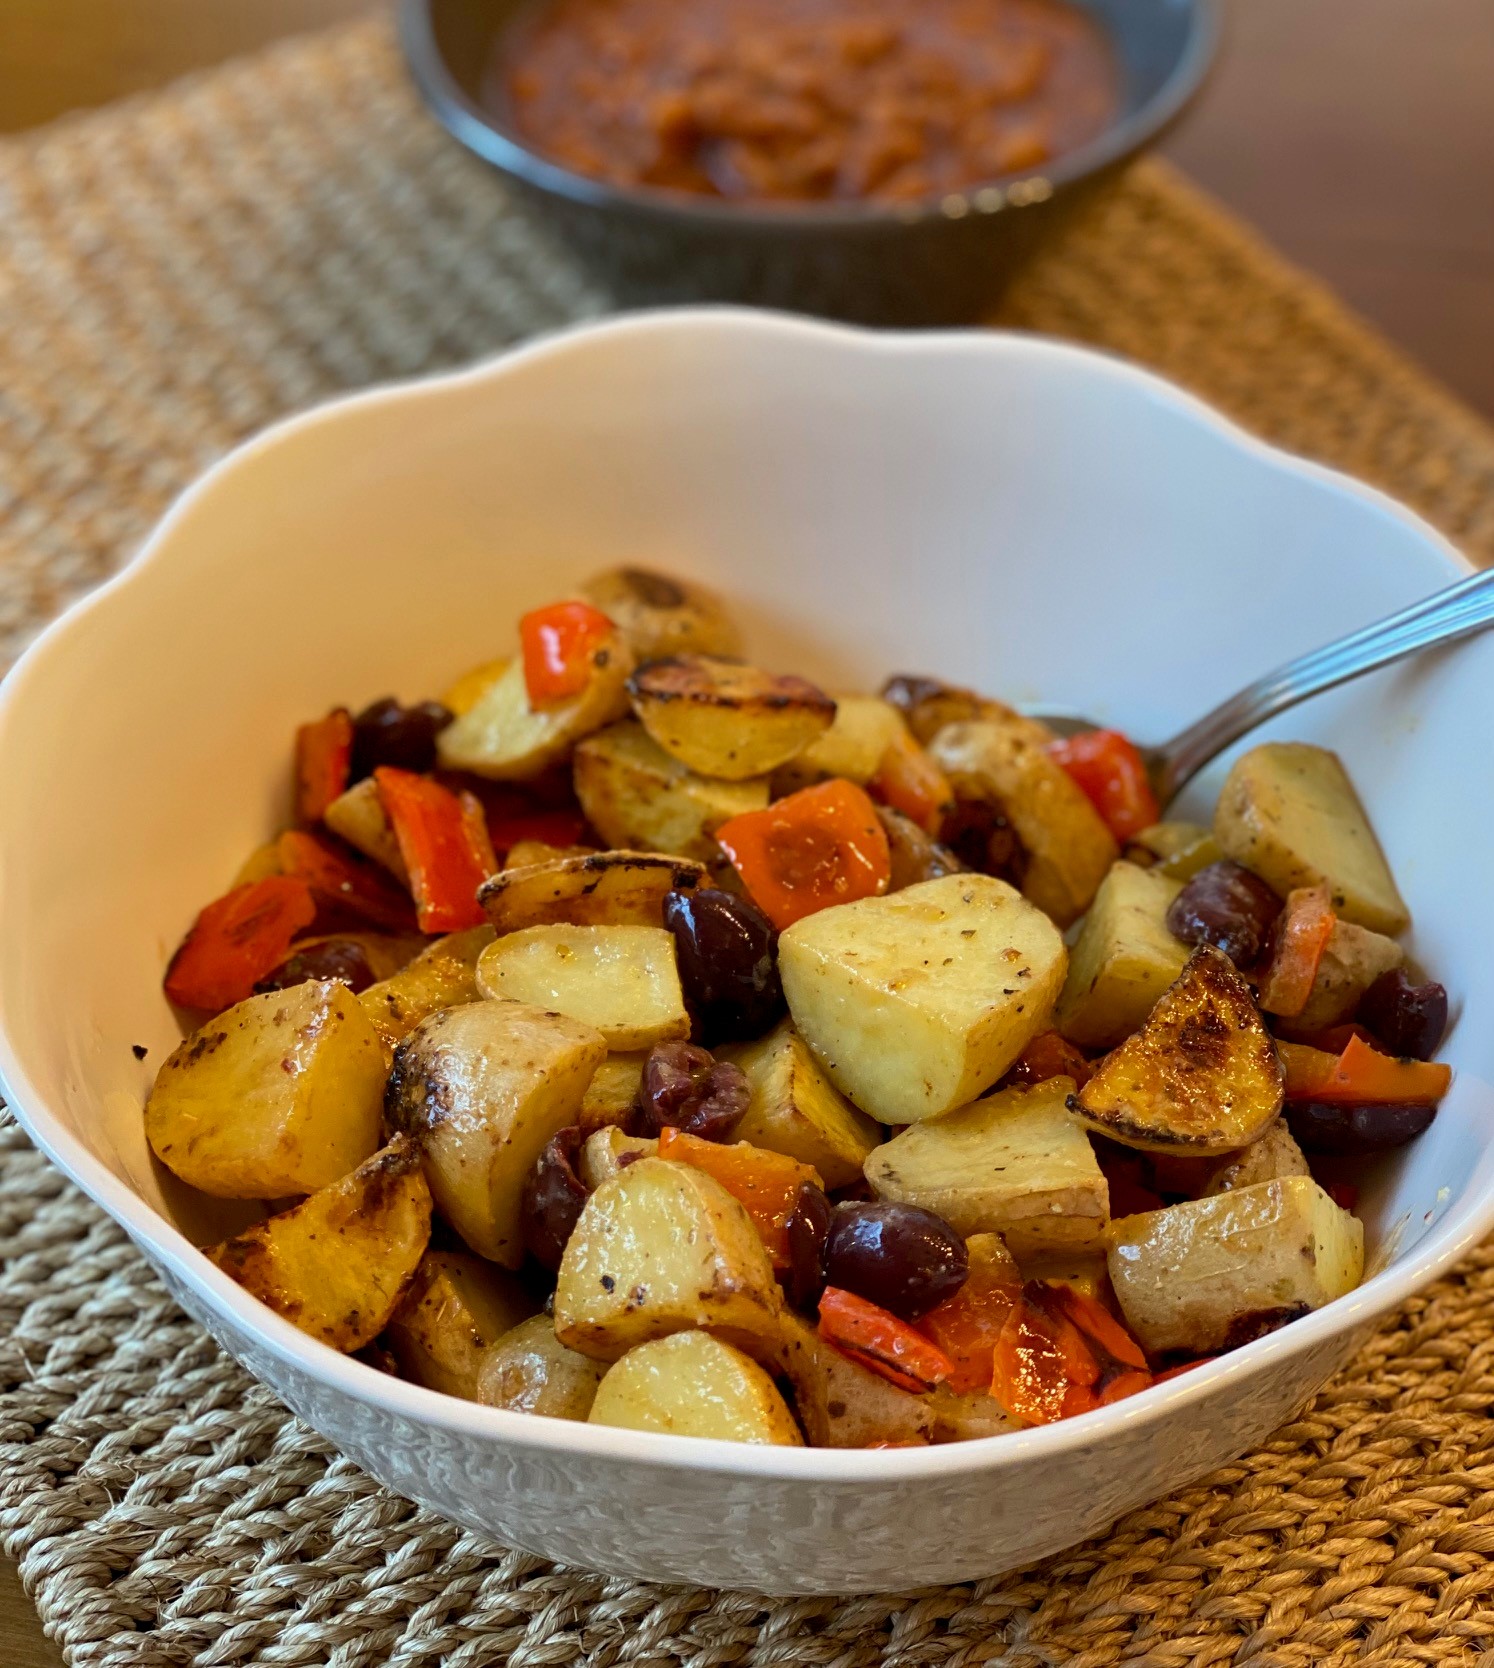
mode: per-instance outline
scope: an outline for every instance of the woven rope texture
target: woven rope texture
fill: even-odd
[[[125,1238],[5,1126],[0,1140],[0,1537],[71,1664],[483,1668],[490,1664],[729,1668],[923,1668],[1250,1664],[1257,1668],[1476,1663],[1494,1647],[1494,1251],[1413,1301],[1304,1415],[1263,1449],[1188,1491],[1125,1519],[1110,1535],[1011,1578],[911,1596],[770,1602],[591,1577],[491,1546],[386,1493],[295,1421],[178,1312]],[[124,561],[174,492],[235,440],[278,415],[346,387],[459,362],[606,305],[416,109],[381,21],[288,46],[143,103],[83,119],[0,150],[0,658],[9,659],[46,618]],[[1419,507],[1481,559],[1494,559],[1494,435],[1159,166],[1146,165],[1020,282],[999,322],[1080,337],[1161,368],[1269,437],[1378,481]]]

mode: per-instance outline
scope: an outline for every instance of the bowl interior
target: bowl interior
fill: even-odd
[[[292,727],[334,703],[437,692],[461,669],[510,650],[516,617],[602,565],[632,561],[703,578],[731,596],[760,658],[840,686],[873,685],[888,671],[929,671],[1019,700],[1057,703],[1159,738],[1275,662],[1448,582],[1457,562],[1427,528],[1372,494],[1266,451],[1143,374],[1081,351],[1012,335],[877,337],[757,315],[707,312],[639,317],[548,343],[464,375],[356,398],[276,429],[219,468],[177,507],[138,566],[43,641],[0,692],[0,761],[8,791],[0,842],[0,1070],[24,1116],[97,1192],[114,1176],[198,1243],[228,1230],[236,1215],[176,1188],[145,1150],[140,1111],[153,1073],[179,1036],[159,986],[168,953],[203,901],[225,889],[241,859],[284,815]],[[1480,767],[1494,694],[1494,638],[1361,681],[1278,722],[1273,733],[1333,744],[1350,763],[1416,916],[1414,950],[1453,992],[1455,1089],[1426,1137],[1375,1172],[1362,1201],[1375,1246],[1403,1261],[1426,1235],[1471,1237],[1488,1219],[1494,988],[1482,969],[1494,908],[1477,866],[1494,814],[1494,776]],[[1219,771],[1189,796],[1203,806]]]

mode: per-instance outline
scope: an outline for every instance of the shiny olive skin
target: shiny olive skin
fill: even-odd
[[[1269,945],[1272,929],[1283,906],[1274,890],[1246,868],[1227,859],[1206,866],[1187,883],[1169,907],[1165,922],[1170,933],[1184,943],[1195,945],[1207,943],[1220,949],[1240,968],[1256,965]]]
[[[331,938],[295,950],[278,966],[253,986],[256,994],[287,989],[308,981],[341,981],[357,994],[377,981],[363,944],[354,939]]]
[[[580,1126],[568,1126],[550,1139],[528,1175],[521,1197],[520,1223],[524,1245],[536,1262],[552,1272],[558,1270],[566,1246],[589,1194],[575,1168],[585,1137]]]
[[[708,1050],[682,1041],[656,1045],[645,1062],[637,1100],[640,1125],[646,1134],[657,1135],[666,1127],[675,1127],[705,1140],[726,1141],[749,1105],[750,1087],[740,1066],[715,1060]]]
[[[816,1305],[826,1283],[824,1268],[824,1253],[835,1211],[825,1193],[811,1182],[801,1186],[786,1226],[789,1266],[783,1282],[790,1301],[797,1309],[810,1310]]]
[[[1431,1060],[1447,1028],[1448,1004],[1446,988],[1435,980],[1415,985],[1403,968],[1396,968],[1379,977],[1362,997],[1356,1018],[1371,1031],[1386,1051],[1398,1057]]]
[[[939,835],[939,844],[953,854],[957,861],[968,868],[1020,886],[1027,869],[1028,857],[1015,830],[1000,807],[984,801],[960,801],[946,817]]]
[[[1304,1151],[1337,1156],[1356,1156],[1387,1151],[1403,1146],[1424,1132],[1436,1115],[1436,1107],[1423,1105],[1333,1105],[1315,1102],[1289,1103],[1285,1115],[1290,1132]]]
[[[941,1217],[921,1207],[886,1201],[839,1205],[833,1216],[822,1262],[827,1283],[857,1294],[905,1319],[917,1318],[960,1289],[968,1275],[968,1258],[963,1239]]]
[[[663,901],[663,923],[675,938],[677,963],[686,1002],[697,1023],[702,1040],[708,1044],[758,1038],[778,1020],[785,1006],[777,968],[777,933],[762,911],[749,900],[712,887],[692,892],[670,891]]]
[[[436,763],[436,737],[453,720],[453,714],[442,704],[428,700],[407,708],[392,697],[384,697],[368,706],[355,717],[350,782],[360,781],[380,765],[421,773],[430,771]]]

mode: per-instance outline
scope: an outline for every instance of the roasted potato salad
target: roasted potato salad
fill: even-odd
[[[1210,822],[1176,821],[1157,801],[1143,752],[1113,729],[1059,736],[993,696],[920,675],[838,692],[751,664],[725,601],[668,574],[614,566],[501,633],[481,665],[454,664],[440,701],[383,696],[310,717],[290,739],[288,828],[255,831],[231,889],[202,908],[163,974],[187,1036],[160,1068],[142,1113],[151,1151],[186,1187],[261,1204],[265,1217],[204,1254],[305,1333],[430,1390],[527,1415],[758,1444],[900,1447],[980,1439],[1097,1410],[1346,1294],[1363,1278],[1366,1228],[1353,1213],[1360,1179],[1431,1123],[1452,1075],[1437,1059],[1451,1004],[1400,942],[1410,916],[1342,760],[1319,747],[1269,742],[1237,759]]]

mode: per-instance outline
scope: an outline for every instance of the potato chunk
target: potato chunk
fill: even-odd
[[[946,684],[929,677],[899,674],[886,680],[880,695],[902,713],[916,741],[925,748],[941,729],[950,724],[988,720],[1001,723],[1019,716],[1013,707],[965,688]],[[1046,739],[1052,739],[1051,732],[1040,726]]]
[[[164,1062],[145,1106],[145,1135],[159,1160],[190,1185],[216,1197],[270,1199],[313,1192],[345,1175],[378,1148],[385,1067],[381,1045],[357,998],[340,982],[311,982],[253,997],[226,1010],[185,1040]]]
[[[477,895],[496,933],[505,934],[532,926],[565,923],[577,925],[661,925],[664,894],[672,890],[693,890],[702,884],[706,873],[699,863],[665,854],[622,851],[559,858],[533,865],[505,869],[484,882]]]
[[[588,1191],[594,1191],[626,1167],[624,1160],[631,1162],[642,1156],[657,1157],[659,1145],[658,1138],[631,1136],[615,1125],[609,1125],[592,1132],[583,1144],[577,1167],[578,1176]]]
[[[700,1170],[654,1158],[642,1158],[618,1172],[588,1198],[563,1256],[554,1301],[554,1329],[563,1344],[600,1359],[615,1360],[637,1344],[683,1330],[710,1329],[757,1356],[774,1360],[780,1351],[781,1296],[764,1243],[743,1207],[717,1182]]]
[[[796,1411],[811,1446],[847,1449],[881,1443],[919,1444],[931,1441],[934,1427],[931,1397],[899,1389],[823,1341],[812,1324],[788,1310],[783,1317],[784,1340],[783,1373],[792,1384]]]
[[[1205,1178],[1200,1194],[1205,1197],[1256,1185],[1267,1181],[1310,1175],[1310,1168],[1300,1148],[1283,1120],[1279,1117],[1265,1132],[1247,1147],[1227,1157],[1211,1170]]]
[[[1363,1272],[1363,1227],[1309,1178],[1299,1175],[1120,1219],[1111,1226],[1108,1264],[1111,1282],[1131,1331],[1148,1351],[1203,1354],[1238,1346],[1357,1287]]]
[[[1367,989],[1383,974],[1401,966],[1405,958],[1401,945],[1384,935],[1342,920],[1336,922],[1320,961],[1307,1002],[1291,1023],[1291,1030],[1302,1035],[1335,1026],[1351,1019]]]
[[[675,854],[708,863],[720,854],[713,837],[715,830],[734,816],[766,807],[770,798],[767,777],[730,782],[700,775],[666,753],[635,720],[610,726],[578,744],[573,763],[575,793],[591,825],[613,847]]]
[[[1126,860],[1148,869],[1171,859],[1210,835],[1210,830],[1201,824],[1179,820],[1164,820],[1146,828],[1127,839],[1123,853]]]
[[[882,1138],[877,1124],[853,1107],[829,1081],[789,1019],[784,1019],[766,1036],[754,1042],[719,1048],[716,1057],[737,1064],[747,1077],[751,1093],[748,1109],[734,1130],[735,1139],[794,1158],[818,1171],[829,1189],[848,1186],[860,1179],[864,1160]]]
[[[515,659],[476,700],[474,705],[439,733],[437,744],[439,762],[448,769],[464,770],[495,780],[532,780],[567,757],[580,739],[625,715],[627,708],[627,680],[634,658],[620,636],[613,636],[593,652],[593,675],[581,693],[537,710],[530,705],[522,659]]]
[[[486,1405],[522,1412],[580,1421],[587,1420],[606,1365],[565,1347],[556,1339],[552,1320],[546,1315],[535,1315],[499,1339],[483,1357],[478,1377],[476,1399]]]
[[[608,569],[589,578],[580,589],[583,597],[608,616],[618,628],[639,663],[671,655],[698,654],[733,656],[741,652],[740,634],[718,597],[703,586],[645,569],[627,566]]]
[[[888,750],[908,738],[907,724],[896,708],[876,696],[836,695],[834,722],[799,754],[778,769],[772,780],[776,798],[823,780],[841,778],[863,785],[874,779]]]
[[[943,1117],[915,1124],[874,1151],[866,1161],[865,1177],[878,1197],[922,1206],[940,1215],[963,1236],[998,1233],[1013,1256],[1064,1255],[1100,1249],[1108,1217],[1108,1188],[1084,1129],[1066,1106],[1074,1080],[1056,1077],[1031,1087],[1006,1089]]]
[[[797,755],[832,724],[837,706],[824,692],[802,678],[770,674],[740,662],[702,655],[689,655],[654,661],[639,668],[628,684],[634,712],[660,747],[696,773],[735,781],[765,775]]]
[[[688,1037],[691,1028],[678,975],[673,936],[660,926],[586,926],[552,925],[527,928],[501,937],[484,951],[477,965],[477,986],[486,997],[521,1001],[569,1015],[601,1032],[611,1050],[646,1050],[659,1042]]]
[[[1347,921],[1393,937],[1405,930],[1411,920],[1363,806],[1338,756],[1329,750],[1302,743],[1266,743],[1243,755],[1231,769],[1216,806],[1214,834],[1224,854],[1254,871],[1284,897],[1294,889],[1326,884],[1336,914]]]
[[[833,1083],[863,1111],[884,1123],[906,1123],[938,1115],[975,1099],[1005,1072],[1032,1037],[1047,1026],[1068,965],[1063,941],[1051,921],[1004,882],[978,874],[960,874],[912,886],[894,894],[827,908],[798,921],[781,936],[779,970],[793,1020]]]
[[[479,1372],[488,1349],[533,1313],[537,1306],[513,1275],[472,1254],[427,1250],[385,1330],[385,1340],[399,1365],[401,1377],[461,1399],[477,1400]]]
[[[577,1121],[587,1133],[609,1125],[625,1124],[629,1121],[640,1087],[648,1050],[614,1053],[599,1065],[586,1091]]]
[[[929,754],[948,777],[957,799],[995,805],[1007,816],[1028,857],[1022,893],[1065,928],[1087,909],[1120,849],[1090,800],[1046,750],[1051,737],[1043,726],[1015,714],[1001,721],[986,720],[948,725],[929,742]]]
[[[608,1370],[595,1396],[589,1422],[685,1436],[768,1445],[803,1445],[803,1437],[768,1373],[745,1354],[704,1331],[686,1331],[638,1345]]]
[[[524,1179],[551,1136],[576,1120],[586,1086],[607,1049],[599,1032],[572,1019],[520,1003],[481,1001],[443,1010],[425,1019],[397,1048],[386,1097],[386,1113],[392,1124],[416,1138],[437,1204],[461,1237],[480,1255],[515,1269],[525,1257],[518,1216]]]
[[[386,813],[375,781],[370,775],[354,784],[328,806],[322,816],[326,826],[359,851],[380,864],[405,884],[409,884],[408,873],[395,833]]]
[[[431,1197],[414,1143],[398,1136],[351,1173],[313,1193],[294,1208],[265,1220],[207,1250],[205,1254],[233,1279],[305,1333],[346,1353],[369,1343],[384,1328],[425,1251],[430,1235]]]
[[[1113,865],[1087,913],[1071,951],[1068,975],[1055,1012],[1055,1028],[1081,1048],[1111,1048],[1141,1026],[1157,1000],[1182,973],[1190,950],[1169,932],[1165,919],[1169,906],[1183,887],[1180,882],[1126,861]]]
[[[1210,945],[1196,948],[1177,982],[1158,1000],[1144,1026],[1108,1056],[1070,1104],[1097,1131],[1131,1147],[1189,1155],[1229,1153],[1253,1142],[1281,1112],[1284,1079],[1274,1043],[1245,984],[1227,956]]]
[[[398,972],[364,990],[357,999],[384,1045],[390,1050],[428,1016],[441,1009],[479,1000],[475,971],[478,955],[494,940],[492,927],[479,927],[447,935],[435,941]]]

